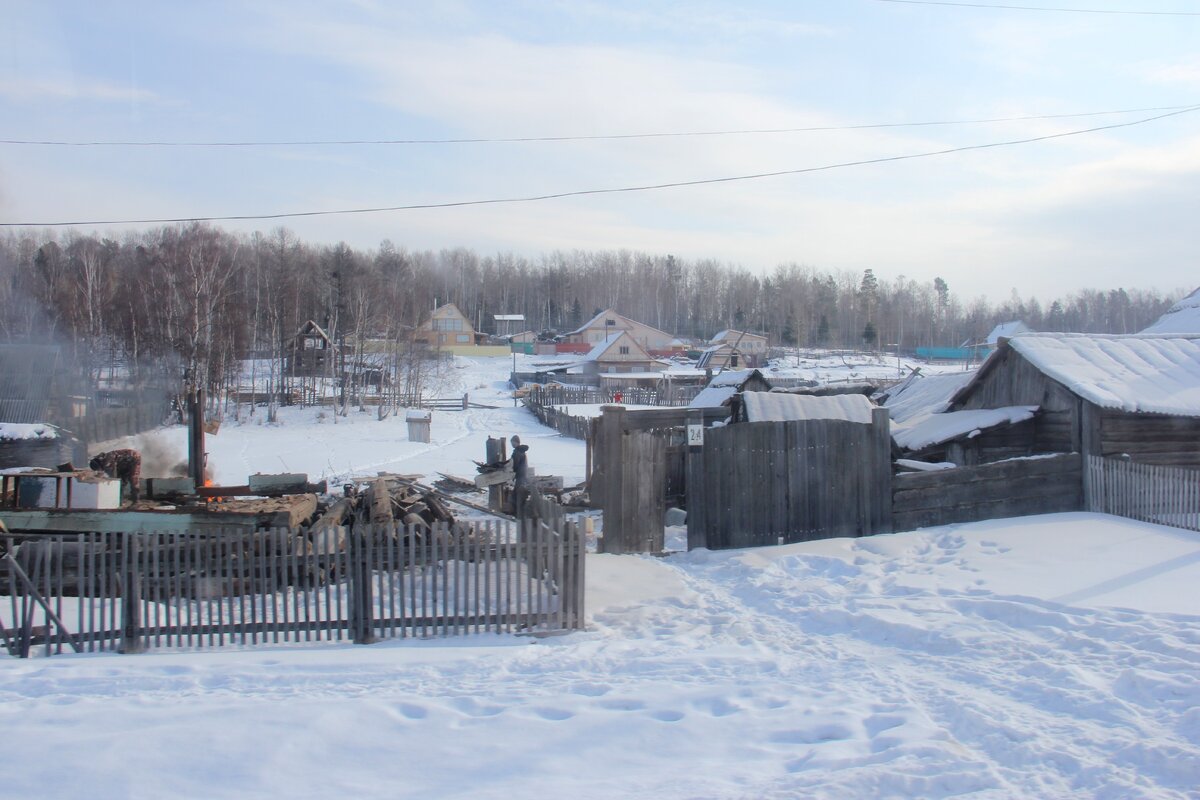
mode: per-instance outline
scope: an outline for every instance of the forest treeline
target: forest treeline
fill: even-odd
[[[249,235],[196,223],[154,228],[112,239],[72,231],[17,230],[0,237],[0,337],[8,341],[53,340],[70,345],[83,362],[93,365],[171,360],[192,369],[199,380],[227,384],[249,354],[272,354],[308,319],[316,320],[336,339],[385,338],[404,341],[437,303],[453,302],[485,332],[494,331],[494,314],[525,314],[529,329],[568,332],[605,307],[684,337],[707,338],[727,326],[766,333],[774,344],[837,347],[953,346],[984,335],[998,322],[1021,319],[1036,330],[1135,333],[1159,317],[1177,297],[1135,288],[1082,289],[1046,304],[1017,294],[997,300],[959,298],[947,280],[917,281],[900,274],[832,272],[798,264],[782,264],[763,274],[709,259],[691,260],[627,250],[553,252],[530,258],[509,253],[481,254],[470,249],[410,250],[386,240],[371,250],[304,242],[286,228]]]

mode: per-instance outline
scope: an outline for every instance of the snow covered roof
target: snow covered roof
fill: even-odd
[[[618,379],[632,381],[654,381],[661,380],[662,374],[658,372],[629,372],[621,373],[600,373],[599,377],[607,379]]]
[[[299,336],[309,333],[314,333],[326,340],[331,340],[327,332],[313,320],[308,320],[300,327],[296,335]]]
[[[925,415],[910,424],[899,424],[892,427],[892,441],[905,450],[916,451],[938,444],[948,442],[963,436],[971,438],[990,428],[1021,422],[1033,418],[1038,406],[1014,406],[996,409],[967,410]]]
[[[1043,373],[1061,383],[1074,393],[1100,407],[1135,412],[1200,417],[1200,334],[1171,336],[1058,334],[1023,334],[1010,340],[1009,345]]]
[[[713,375],[713,379],[708,381],[708,386],[739,386],[743,384],[756,372],[755,369],[726,369],[726,371]]]
[[[1018,320],[1008,322],[999,324],[987,335],[986,342],[988,345],[995,346],[998,342],[1000,338],[1011,338],[1021,333],[1031,332],[1033,330],[1023,322]]]
[[[739,390],[736,386],[710,386],[697,393],[688,406],[692,408],[715,408],[726,404]]]
[[[731,344],[745,337],[752,337],[758,339],[767,339],[763,335],[732,329],[721,330],[711,338],[709,343],[727,342]]]
[[[1141,332],[1145,334],[1200,333],[1200,287],[1173,306],[1153,324]]]
[[[666,337],[671,337],[667,333],[648,324],[637,321],[615,312],[611,307],[599,313],[575,330],[568,332],[564,336],[580,334],[591,328],[600,327],[616,330],[628,330],[630,326],[637,326],[657,332]],[[609,318],[613,319],[615,324],[611,326],[604,325],[603,321]]]
[[[54,426],[44,423],[6,423],[0,423],[0,440],[45,440],[58,438],[58,431]]]
[[[951,399],[974,375],[974,371],[935,375],[917,375],[891,394],[883,405],[888,408],[892,421],[897,423],[914,422],[921,418],[945,411]]]
[[[767,392],[748,392],[741,395],[747,422],[813,420],[838,420],[866,424],[871,424],[873,404],[863,395],[808,396]]]

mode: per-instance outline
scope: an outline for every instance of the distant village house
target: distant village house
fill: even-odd
[[[439,307],[432,312],[430,319],[419,326],[414,337],[416,342],[440,349],[450,347],[469,347],[475,345],[475,330],[470,320],[452,302]]]
[[[562,336],[567,344],[592,345],[611,340],[619,333],[625,333],[644,351],[649,355],[663,355],[679,349],[676,337],[649,325],[636,321],[617,313],[611,309],[606,309],[598,314],[578,329]]]
[[[293,337],[287,351],[284,368],[286,374],[304,377],[313,377],[327,375],[332,367],[330,360],[335,352],[331,338],[315,321],[307,320]]]

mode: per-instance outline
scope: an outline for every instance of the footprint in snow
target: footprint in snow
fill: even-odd
[[[681,712],[673,710],[657,710],[650,713],[650,717],[659,721],[666,722],[678,722],[684,718],[685,714]]]
[[[407,719],[414,720],[418,720],[426,718],[428,714],[427,709],[419,705],[406,703],[402,703],[397,706],[398,712]]]
[[[451,703],[455,709],[464,714],[473,717],[486,717],[495,716],[503,712],[504,708],[501,706],[483,703],[473,698],[467,697],[461,697],[456,699]]]
[[[781,731],[774,734],[770,737],[771,741],[786,744],[815,744],[823,742],[844,740],[853,737],[853,731],[845,724],[834,722],[826,722],[804,728]]]
[[[545,720],[550,721],[563,721],[573,717],[574,713],[563,709],[546,707],[534,709],[535,714]]]

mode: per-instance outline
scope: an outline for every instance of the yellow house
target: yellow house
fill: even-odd
[[[422,324],[416,331],[415,341],[440,349],[454,347],[475,347],[475,331],[469,319],[452,302],[439,307],[432,312],[431,318]]]

